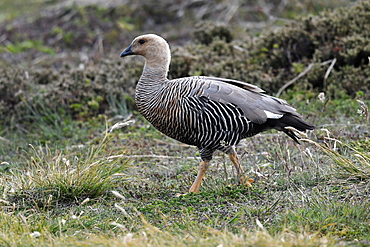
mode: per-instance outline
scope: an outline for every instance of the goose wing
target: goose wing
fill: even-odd
[[[255,85],[240,81],[236,80],[223,78],[211,77],[201,77],[208,81],[212,81],[224,83],[230,84],[244,89],[258,93],[264,93],[265,91]]]
[[[269,119],[280,119],[284,114],[289,113],[300,118],[300,116],[294,108],[287,104],[287,102],[281,99],[263,94],[262,95],[263,90],[254,85],[238,81],[228,79],[209,77],[203,77],[203,83],[199,91],[198,96],[203,96],[215,101],[226,104],[230,104],[234,105],[242,110],[246,118],[255,123],[259,124],[263,124]]]

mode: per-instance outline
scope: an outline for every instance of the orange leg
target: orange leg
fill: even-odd
[[[243,170],[243,169],[240,164],[240,159],[234,149],[233,152],[230,154],[229,155],[230,159],[234,165],[236,169],[238,178],[240,179],[240,183],[247,186],[247,187],[251,187],[251,183],[255,181],[252,179],[247,179]]]
[[[198,193],[200,186],[202,180],[205,175],[206,172],[209,166],[210,162],[208,161],[202,161],[199,165],[199,170],[197,176],[190,189],[189,188],[189,193],[191,192]]]

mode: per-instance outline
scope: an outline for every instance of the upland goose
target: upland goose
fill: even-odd
[[[276,129],[285,133],[295,141],[298,142],[296,134],[291,130],[284,128],[289,126],[301,131],[312,130],[314,126],[304,121],[294,108],[281,99],[263,94],[264,91],[256,86],[243,82],[230,79],[202,76],[185,77],[171,80],[167,79],[171,57],[169,45],[164,38],[154,34],[147,34],[136,37],[132,42],[119,56],[123,57],[133,55],[141,55],[146,59],[142,74],[136,88],[135,99],[139,111],[153,126],[166,135],[181,142],[198,147],[202,161],[199,166],[198,174],[189,192],[198,192],[203,178],[208,168],[214,152],[218,150],[228,154],[235,167],[241,183],[247,184],[246,178],[240,163],[235,147],[241,139],[250,137],[268,129]]]

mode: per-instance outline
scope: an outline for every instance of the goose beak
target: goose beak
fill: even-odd
[[[130,46],[125,49],[120,55],[120,57],[126,57],[124,56],[134,55],[134,52],[131,50],[132,46],[131,44]]]

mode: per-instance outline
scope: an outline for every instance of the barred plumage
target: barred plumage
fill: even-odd
[[[298,143],[297,137],[294,132],[285,128],[289,126],[293,127],[300,131],[310,130],[315,127],[304,121],[294,108],[290,106],[283,100],[263,94],[263,90],[251,84],[229,79],[200,76],[168,80],[167,76],[170,60],[170,50],[166,41],[159,36],[152,34],[136,37],[131,45],[121,53],[121,57],[132,55],[143,55],[146,59],[142,75],[137,85],[135,98],[139,112],[155,127],[164,134],[181,142],[198,147],[202,159],[198,175],[189,192],[198,192],[201,180],[204,176],[210,161],[215,150],[219,150],[230,155],[231,160],[235,166],[242,183],[245,183],[245,178],[237,155],[234,148],[241,139],[252,136],[263,131],[274,128],[284,132]]]

